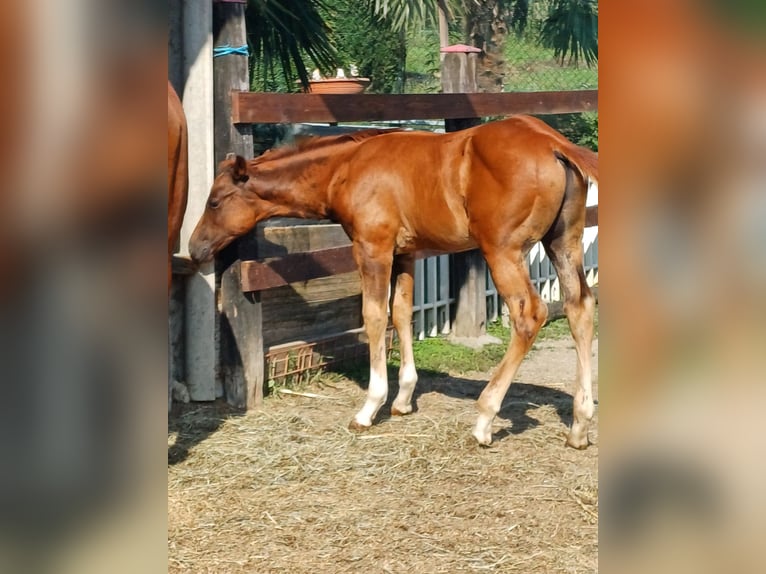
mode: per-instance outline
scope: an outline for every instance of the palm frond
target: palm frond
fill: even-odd
[[[411,29],[438,22],[438,14],[439,2],[435,0],[373,0],[374,13],[389,24],[392,30],[397,31],[409,27]],[[454,18],[456,14],[462,13],[463,7],[461,0],[445,0],[444,4],[448,11],[448,19]]]
[[[319,11],[325,6],[323,0],[248,0],[246,12],[246,21],[248,33],[248,42],[253,59],[253,70],[261,72],[262,80],[274,82],[279,69],[288,86],[298,78],[304,86],[308,85],[309,75],[303,58],[303,54],[319,68],[332,68],[336,62],[335,53],[328,36],[328,28]]]
[[[514,0],[510,2],[507,0],[500,0],[501,9],[508,12],[508,26],[518,34],[520,34],[526,29],[528,22],[530,10],[530,0]]]
[[[543,45],[554,50],[554,56],[562,62],[568,57],[570,62],[576,65],[582,57],[589,66],[598,62],[598,8],[596,0],[555,0],[551,5],[550,11],[543,24],[540,34]]]

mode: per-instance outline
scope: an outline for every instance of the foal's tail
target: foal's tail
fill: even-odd
[[[584,227],[587,223],[589,215],[586,206],[588,192],[593,188],[597,189],[598,183],[598,157],[596,153],[588,149],[565,140],[554,147],[553,152],[556,158],[562,163],[566,170],[566,184],[560,210],[543,240],[548,246],[556,238],[575,234],[581,238]]]
[[[586,148],[574,144],[570,144],[564,148],[554,150],[554,153],[557,158],[580,175],[587,188],[598,185],[598,155],[594,152]]]

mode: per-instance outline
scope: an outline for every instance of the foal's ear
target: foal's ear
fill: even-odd
[[[226,157],[227,160],[235,159],[231,169],[232,177],[234,181],[239,183],[246,182],[249,177],[247,171],[247,162],[242,156],[236,155],[233,153],[229,153]]]

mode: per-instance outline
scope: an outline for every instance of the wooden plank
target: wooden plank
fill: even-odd
[[[277,259],[262,261],[251,259],[245,259],[241,261],[241,287],[244,292],[249,292],[265,290],[290,284],[353,271],[357,269],[353,256],[352,247],[348,245],[334,248],[322,249],[308,252],[287,254]],[[447,252],[426,250],[416,252],[416,259],[422,259],[445,254]]]
[[[305,253],[289,254],[279,259],[267,262],[253,261],[242,261],[241,285],[244,292],[259,291],[293,283],[357,270],[350,246],[319,250]]]
[[[265,347],[298,339],[303,340],[360,327],[362,323],[361,309],[362,305],[360,280],[357,272],[351,272],[270,289],[260,293],[263,312],[263,324],[268,326],[263,333]]]
[[[522,113],[535,114],[559,114],[597,110],[598,90],[578,90],[574,91],[540,92],[433,94],[335,94],[331,95],[262,93],[235,91],[231,94],[232,104],[231,121],[235,124],[270,123],[385,121],[428,119],[453,119],[477,117],[502,116]]]
[[[257,235],[257,248],[260,260],[272,257],[280,257],[290,253],[306,252],[331,248],[349,246],[351,242],[342,227],[338,224],[304,224],[299,225],[259,228]]]
[[[269,325],[263,330],[264,345],[270,345],[281,342],[323,336],[361,326],[361,285],[358,273],[354,267],[351,272],[305,280],[268,289],[260,292],[264,325]],[[251,258],[263,262],[295,254],[340,247],[348,248],[348,259],[352,259],[349,239],[339,224],[307,224],[303,222],[299,225],[281,226],[261,225],[252,238],[257,245],[257,257]]]
[[[586,207],[586,218],[585,227],[598,227],[598,205],[594,205]]]

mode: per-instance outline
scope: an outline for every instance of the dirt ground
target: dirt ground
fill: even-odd
[[[278,394],[267,397],[263,411],[243,416],[220,404],[183,406],[171,418],[168,447],[168,536],[169,572],[350,573],[566,572],[571,574],[598,571],[598,408],[590,434],[591,446],[583,452],[564,447],[565,432],[571,421],[571,389],[575,371],[575,353],[571,338],[541,341],[523,363],[494,426],[492,447],[479,447],[470,435],[475,416],[475,400],[486,382],[489,373],[451,374],[421,371],[416,396],[417,412],[407,417],[388,418],[386,406],[378,424],[365,434],[352,434],[346,427],[366,393],[356,382],[339,376],[323,377],[299,391],[305,395]],[[594,369],[597,376],[598,344],[596,340]]]

